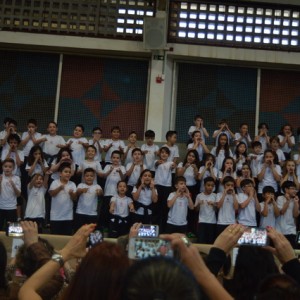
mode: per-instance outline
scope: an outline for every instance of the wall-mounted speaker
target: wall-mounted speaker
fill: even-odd
[[[150,17],[146,17],[145,19],[144,17],[144,24],[143,39],[144,49],[155,50],[164,49],[166,46],[166,22],[165,18]]]

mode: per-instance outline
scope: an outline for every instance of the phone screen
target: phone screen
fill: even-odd
[[[23,229],[20,223],[16,222],[12,222],[7,224],[7,230],[6,232],[7,236],[18,237],[19,237],[23,236],[24,232],[23,234]]]
[[[128,255],[130,259],[142,259],[155,256],[164,256],[173,257],[173,250],[172,250],[170,242],[157,238],[141,238],[137,237],[135,238],[131,238],[129,242],[129,248]]]
[[[158,235],[158,225],[144,225],[144,224],[139,228],[138,235],[140,237],[157,237]]]
[[[89,248],[93,247],[98,244],[102,242],[103,240],[103,235],[101,231],[100,230],[96,230],[92,232],[91,232],[89,236],[88,242],[88,246]]]
[[[262,228],[247,228],[241,237],[238,241],[238,245],[260,246],[266,246],[269,244],[269,240],[268,238],[266,229]]]

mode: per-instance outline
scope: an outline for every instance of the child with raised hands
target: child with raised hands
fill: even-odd
[[[201,244],[211,244],[215,241],[216,219],[216,194],[213,192],[215,188],[215,181],[213,177],[206,177],[204,180],[204,191],[197,195],[196,201],[194,206],[196,210],[200,210],[199,211],[197,242]]]
[[[102,160],[102,153],[104,150],[104,141],[105,140],[101,139],[102,135],[102,129],[99,127],[94,127],[92,131],[92,139],[89,140],[89,145],[93,145],[96,149],[96,154],[95,159],[96,161],[101,162]]]
[[[270,138],[268,135],[269,127],[269,125],[263,122],[258,125],[258,135],[256,136],[255,137],[254,141],[257,141],[261,143],[262,149],[263,152],[269,148],[270,144]]]
[[[60,165],[58,172],[59,172],[60,178],[52,182],[49,189],[49,193],[52,198],[51,205],[50,217],[51,233],[59,235],[71,235],[73,227],[73,203],[77,197],[76,191],[76,187],[75,183],[70,180],[72,174],[71,165],[68,163],[64,163]]]
[[[188,209],[194,210],[194,204],[192,200],[188,189],[186,185],[186,180],[183,176],[175,177],[175,184],[176,192],[171,193],[168,198],[167,203],[169,210],[167,223],[166,230],[167,233],[187,233],[187,217]]]
[[[202,181],[201,182],[200,185],[200,192],[203,192],[204,190],[204,179],[207,177],[211,177],[214,179],[215,183],[218,178],[218,171],[216,167],[215,169],[215,161],[216,163],[215,157],[214,155],[209,153],[210,154],[206,154],[205,158],[204,165],[200,167],[198,174],[198,180]]]
[[[293,129],[291,125],[290,124],[286,124],[283,126],[282,127],[278,136],[280,144],[280,147],[284,154],[286,159],[290,159],[291,157],[291,153],[292,149],[295,145],[295,138],[293,134]]]
[[[140,177],[135,187],[133,188],[132,195],[133,201],[134,199],[135,212],[133,216],[134,222],[139,222],[145,224],[152,224],[152,214],[153,206],[152,204],[157,202],[158,198],[157,190],[156,190],[152,173],[150,170],[146,169],[141,172]]]
[[[50,173],[52,172],[48,171],[43,175],[38,173],[34,174],[28,186],[28,199],[25,211],[24,219],[28,221],[32,221],[37,223],[38,227],[38,232],[42,234],[42,229],[45,218],[45,196],[48,186],[48,181]]]
[[[234,180],[238,179],[237,178],[236,171],[236,165],[234,160],[232,157],[228,157],[224,159],[221,170],[219,171],[218,176],[221,184],[219,186],[218,191],[221,192],[222,192],[224,187],[222,184],[225,177],[229,176],[235,179]]]
[[[237,145],[241,142],[243,142],[246,146],[247,150],[250,146],[252,141],[250,136],[249,133],[249,125],[246,123],[242,123],[239,128],[239,132],[235,133],[235,136],[234,141],[235,145]]]
[[[238,210],[239,205],[237,196],[235,192],[235,182],[234,178],[230,176],[226,176],[223,180],[222,184],[223,186],[223,192],[218,193],[216,200],[216,205],[218,209],[217,230],[217,237],[221,233],[231,224],[236,223],[236,213]]]
[[[109,233],[109,237],[116,238],[122,235],[128,234],[130,226],[129,217],[129,212],[134,213],[134,209],[133,200],[129,197],[126,196],[127,189],[127,185],[125,181],[119,181],[117,185],[117,194],[111,198],[110,203],[110,207],[109,211],[111,215],[110,220]]]
[[[97,223],[98,219],[98,199],[103,193],[101,186],[95,182],[96,175],[96,171],[92,168],[86,168],[83,172],[83,182],[78,185],[76,192],[78,199],[78,201],[75,216],[75,225],[74,227],[76,231],[85,224]]]
[[[264,201],[260,203],[260,209],[261,207],[260,214],[261,214],[260,221],[260,227],[264,228],[271,227],[275,228],[276,224],[276,219],[280,214],[280,212],[277,206],[275,191],[273,187],[269,186],[265,186],[262,192],[263,192],[262,196]]]
[[[196,131],[200,131],[201,133],[202,138],[205,144],[205,139],[209,137],[209,134],[207,130],[204,126],[204,121],[202,116],[198,115],[197,114],[194,118],[194,125],[189,127],[188,133],[189,137],[192,137],[193,132]]]
[[[242,164],[242,168],[241,169],[237,174],[236,184],[237,190],[238,193],[242,193],[243,191],[241,187],[241,182],[245,179],[250,179],[255,187],[256,185],[255,180],[252,175],[252,171],[248,163],[246,162]]]
[[[243,179],[240,184],[241,188],[243,192],[238,194],[239,211],[237,220],[239,224],[240,224],[251,227],[255,227],[257,226],[256,215],[256,211],[260,213],[260,206],[255,189],[254,184],[254,182],[250,179]]]
[[[239,142],[236,146],[235,153],[233,157],[235,161],[236,166],[236,170],[237,172],[241,170],[243,163],[245,163],[247,160],[247,147],[245,143],[243,142]]]
[[[283,170],[282,178],[280,184],[282,186],[284,182],[289,181],[291,181],[295,183],[297,191],[298,189],[299,191],[300,182],[300,178],[297,176],[296,171],[296,163],[294,160],[288,159],[285,163]]]
[[[199,160],[202,161],[204,154],[209,153],[209,149],[208,148],[205,144],[205,142],[202,137],[202,133],[199,131],[194,131],[192,134],[192,143],[188,144],[187,148],[188,150],[192,149],[197,151],[198,152]]]
[[[155,172],[155,168],[154,164],[157,156],[159,152],[159,148],[158,145],[154,144],[155,134],[156,133],[152,130],[147,130],[144,135],[145,137],[145,141],[146,143],[141,146],[141,150],[143,151],[144,157],[144,163],[146,166],[146,168],[150,170],[154,177]]]
[[[48,169],[49,167],[47,162],[44,157],[44,154],[41,147],[38,145],[34,145],[30,150],[26,166],[26,168],[25,168],[28,173],[30,177],[37,173],[40,174],[44,175]]]
[[[133,160],[132,151],[137,148],[139,148],[137,144],[137,134],[135,131],[131,131],[129,134],[128,139],[128,143],[126,147],[125,145],[124,152],[123,160],[125,161],[124,164],[125,166]]]
[[[277,198],[277,206],[280,211],[280,215],[276,221],[276,229],[284,235],[295,249],[296,245],[296,219],[299,215],[299,199],[297,195],[297,191],[295,183],[290,181],[286,181],[282,186],[282,190],[284,191],[284,195]]]
[[[219,142],[219,137],[221,134],[225,134],[226,135],[228,139],[228,143],[230,144],[231,139],[234,139],[235,137],[234,133],[230,130],[228,123],[226,119],[222,119],[218,124],[218,128],[220,129],[215,130],[212,136],[216,141],[216,146],[218,146]]]

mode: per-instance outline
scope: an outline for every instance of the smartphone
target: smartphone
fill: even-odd
[[[298,231],[296,237],[296,244],[299,245],[300,245],[300,231]]]
[[[158,238],[138,237],[134,237],[129,240],[128,256],[130,259],[134,259],[137,260],[155,256],[162,256],[173,257],[174,255],[170,242]]]
[[[265,228],[249,228],[251,227],[247,228],[241,237],[238,241],[238,245],[260,246],[265,246],[269,245],[269,239],[267,235],[267,232]]]
[[[16,237],[22,237],[24,235],[22,226],[21,225],[19,222],[10,222],[8,223],[7,224],[6,230],[6,234],[7,236]]]
[[[103,241],[103,235],[101,231],[99,230],[94,230],[94,231],[90,233],[88,240],[87,246],[90,248],[91,248],[100,243]]]
[[[138,237],[158,237],[159,231],[159,226],[157,225],[153,225],[143,224],[139,229],[138,233]]]

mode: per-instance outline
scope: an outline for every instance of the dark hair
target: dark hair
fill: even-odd
[[[114,243],[106,242],[102,242],[91,249],[82,260],[77,269],[72,281],[64,292],[62,299],[82,300],[87,299],[91,300],[106,299],[114,300],[121,299],[121,293],[123,286],[126,272],[129,267],[129,259],[121,247]]]
[[[199,155],[197,151],[198,150],[192,149],[188,150],[188,151],[185,157],[183,164],[184,166],[187,162],[187,158],[190,153],[193,153],[195,157],[195,161],[194,163],[198,168],[200,164]]]
[[[6,275],[7,259],[7,251],[3,242],[0,239],[0,289],[7,289],[7,284]]]
[[[198,114],[194,116],[194,121],[195,121],[199,118],[203,120],[203,117],[200,115]]]
[[[290,188],[292,187],[296,187],[296,184],[292,181],[287,181],[283,182],[283,183],[281,187],[284,192],[286,192],[285,190]]]
[[[64,169],[69,168],[71,169],[71,164],[66,162],[62,163],[59,167],[58,172],[62,172]]]
[[[35,119],[28,119],[27,121],[27,125],[32,124],[36,126],[37,126],[37,120]]]
[[[7,138],[7,143],[9,143],[11,141],[16,140],[19,146],[20,142],[21,144],[21,139],[19,135],[17,134],[10,134]]]
[[[151,170],[147,169],[144,169],[141,173],[137,182],[136,187],[137,189],[141,184],[141,179],[143,175],[147,172],[149,172],[150,173],[152,178],[153,178],[153,176]]]
[[[159,153],[161,153],[161,151],[165,151],[169,156],[170,154],[171,153],[169,148],[165,146],[164,146],[159,149]]]
[[[61,160],[62,156],[63,151],[64,152],[67,152],[70,156],[71,160],[73,160],[72,154],[72,150],[68,147],[64,147],[60,149],[57,155],[56,161],[57,163]]]
[[[2,167],[5,163],[9,162],[7,163],[12,163],[14,167],[15,165],[15,161],[11,158],[6,158],[6,159],[2,161]]]
[[[57,122],[53,121],[52,121],[48,122],[47,128],[50,124],[54,124],[57,128],[58,127]]]
[[[94,174],[97,172],[92,168],[88,167],[90,168],[86,168],[83,172],[84,175],[89,172],[92,172]]]
[[[244,122],[245,123],[240,123],[239,127],[241,130],[242,126],[244,126],[245,125],[249,127],[249,124]]]
[[[258,129],[264,128],[262,127],[265,126],[268,131],[269,129],[269,127],[267,123],[263,122],[262,122],[258,125]]]
[[[122,153],[118,150],[114,150],[111,154],[111,158],[114,154],[118,154],[121,158]]]
[[[133,264],[129,270],[125,280],[123,297],[120,299],[129,300],[137,300],[144,299],[142,300],[166,299],[179,300],[183,299],[196,300],[201,299],[200,296],[199,287],[190,271],[182,264],[177,261],[163,257],[153,257],[141,260]]]
[[[41,146],[37,145],[34,145],[30,150],[28,157],[28,161],[27,161],[29,166],[33,165],[34,161],[35,161],[34,154],[35,152],[39,150],[41,153],[41,158],[43,162],[44,160],[44,154],[42,149]]]
[[[203,182],[204,182],[204,186],[207,182],[214,182],[215,184],[215,181],[213,177],[209,176],[205,178]]]
[[[121,132],[121,130],[119,126],[114,126],[111,128],[111,132],[115,130],[119,130],[117,131]]]
[[[95,146],[94,145],[90,145],[86,148],[86,152],[89,148],[92,148],[96,153],[97,151],[97,150]]]
[[[239,170],[237,170],[237,174],[238,176],[242,176],[242,171],[244,166],[247,166],[250,172],[250,177],[252,177],[252,171],[250,166],[248,162],[244,162],[243,164],[242,162],[242,168]]]
[[[227,119],[221,119],[218,124],[219,125],[225,123],[227,124],[227,122],[228,124]]]
[[[225,157],[229,157],[230,156],[230,152],[229,143],[228,137],[225,133],[221,133],[218,137],[218,141],[217,145],[218,143],[216,150],[216,155],[217,157],[221,149],[220,140],[221,137],[225,136],[227,140],[226,144],[224,145]]]
[[[261,142],[257,141],[252,142],[252,146],[251,144],[252,148],[258,147],[262,147],[262,146]]]
[[[136,131],[132,130],[134,131],[129,132],[128,137],[132,134],[135,134],[137,137],[137,135]]]
[[[9,125],[12,124],[16,126],[17,128],[17,121],[13,119],[11,119],[9,123]]]
[[[245,179],[243,179],[240,183],[240,187],[243,188],[245,186],[251,184],[254,188],[254,183],[251,179],[247,178]]]
[[[275,191],[273,187],[271,186],[265,186],[262,191],[262,194],[269,193],[271,193],[275,195]]]
[[[230,176],[226,176],[223,180],[222,184],[224,185],[229,182],[231,182],[235,184],[235,182],[234,178]]]
[[[152,130],[147,130],[146,132],[145,130],[144,136],[147,138],[155,138],[155,132]]]
[[[13,119],[9,117],[5,117],[3,121],[3,124],[10,123],[10,121]]]
[[[193,139],[196,133],[200,133],[201,137],[202,135],[201,131],[197,130],[193,131],[193,132],[191,136]]]
[[[236,261],[235,268],[232,281],[232,295],[234,299],[241,300],[252,300],[257,292],[259,285],[264,278],[271,274],[277,273],[279,272],[273,256],[270,252],[260,247],[248,246],[240,246]]]
[[[102,129],[99,127],[95,127],[92,129],[92,133],[94,133],[94,131],[97,131],[95,130],[101,131],[102,134]]]
[[[86,131],[85,130],[84,126],[81,124],[76,124],[74,127],[75,130],[77,126],[78,127],[81,128],[82,132]]]
[[[208,161],[209,158],[212,158],[213,162],[213,165],[215,165],[216,159],[214,155],[210,153],[206,153],[205,156],[205,158],[203,162],[203,165],[205,165],[205,162]]]
[[[277,136],[272,136],[270,139],[270,145],[273,141],[277,141],[277,143],[280,143],[279,137]]]
[[[117,182],[117,189],[119,186],[119,184],[124,183],[125,183],[125,184],[127,188],[127,184],[126,180],[121,180]]]
[[[136,152],[140,152],[142,155],[143,157],[143,153],[141,149],[139,148],[134,148],[131,153],[133,157],[133,154]]]
[[[279,163],[278,158],[278,156],[276,152],[270,149],[266,149],[264,152],[264,155],[263,156],[264,158],[267,153],[271,153],[272,154],[274,158],[273,162],[275,163],[273,164],[277,164]]]
[[[232,160],[233,164],[233,171],[237,170],[236,169],[236,164],[233,158],[229,156],[227,157],[225,157],[222,164],[221,171],[224,172],[225,170],[225,164],[228,159]]]
[[[289,126],[293,136],[293,126],[292,128],[291,124],[288,123],[284,125],[281,127],[279,134],[282,135],[284,135],[284,131],[283,133],[284,128],[288,126],[288,128]]]
[[[238,153],[238,150],[239,146],[244,145],[245,147],[245,152],[241,154],[245,157],[247,157],[247,145],[243,142],[242,141],[240,142],[236,145],[235,153],[237,156],[241,153]]]
[[[177,131],[173,130],[168,130],[170,131],[167,131],[165,138],[166,136],[166,140],[167,140],[171,137],[176,134],[177,136]]]
[[[183,176],[179,176],[175,177],[174,185],[178,184],[180,182],[186,182],[186,178]]]

